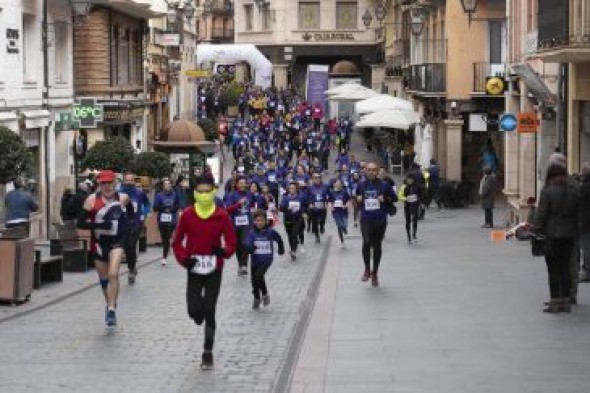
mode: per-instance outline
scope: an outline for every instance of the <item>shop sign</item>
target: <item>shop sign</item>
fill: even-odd
[[[156,45],[165,46],[179,46],[180,44],[180,36],[179,34],[169,33],[161,33],[159,34],[155,34],[154,40]]]
[[[538,129],[539,123],[538,117],[536,113],[520,112],[517,118],[518,122],[517,127],[517,131],[520,133],[536,133]]]
[[[512,113],[504,113],[500,118],[500,130],[502,131],[506,131],[510,132],[515,130],[517,128],[518,122],[517,117]]]
[[[54,128],[56,132],[57,131],[71,130],[73,125],[73,114],[70,112],[57,112],[59,113],[55,113],[55,124]]]
[[[104,122],[130,122],[133,120],[141,119],[144,114],[144,107],[127,109],[114,107],[106,107],[104,114]]]
[[[316,41],[354,41],[355,37],[353,33],[331,32],[323,32],[319,33],[314,33],[312,38]]]
[[[196,78],[201,78],[210,77],[211,75],[211,71],[209,70],[187,70],[186,69],[185,74],[187,77]]]
[[[103,121],[104,115],[104,105],[97,103],[96,98],[83,98],[76,101],[74,105],[73,118],[74,122],[78,123],[78,128],[96,128],[98,122]]]

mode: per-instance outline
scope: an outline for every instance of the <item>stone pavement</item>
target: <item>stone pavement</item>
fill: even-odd
[[[119,326],[114,334],[106,334],[104,327],[104,303],[98,287],[85,291],[32,313],[0,323],[0,345],[3,355],[0,359],[0,391],[5,392],[101,392],[110,387],[118,391],[147,392],[271,392],[289,351],[291,340],[295,336],[302,312],[309,302],[308,293],[321,266],[323,245],[308,244],[306,252],[293,264],[286,255],[278,258],[267,274],[271,303],[268,308],[255,311],[251,309],[250,279],[236,277],[237,265],[234,259],[227,261],[218,308],[218,331],[215,351],[217,368],[209,373],[198,370],[203,339],[202,330],[188,318],[185,308],[185,272],[175,263],[165,268],[155,263],[142,268],[135,287],[122,283],[118,315]]]
[[[331,248],[319,294],[298,360],[290,391],[294,393],[394,392],[399,393],[447,392],[458,393],[490,392],[531,393],[553,392],[584,393],[589,391],[588,361],[590,354],[590,284],[580,284],[578,303],[571,314],[550,315],[542,313],[543,301],[548,298],[547,276],[544,259],[531,257],[528,243],[514,241],[495,243],[490,240],[490,231],[478,228],[483,218],[481,210],[474,208],[427,214],[426,220],[419,223],[419,245],[407,245],[400,214],[390,221],[384,244],[384,256],[380,271],[381,287],[374,288],[360,281],[363,270],[359,237],[350,240],[348,249]]]

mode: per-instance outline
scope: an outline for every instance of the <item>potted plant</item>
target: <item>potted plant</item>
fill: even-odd
[[[116,137],[111,139],[97,142],[88,150],[85,158],[82,162],[82,168],[87,169],[100,170],[109,169],[120,173],[131,169],[134,158],[134,150],[128,140],[122,137]]]
[[[227,108],[227,113],[229,117],[236,117],[239,112],[238,109],[238,103],[240,96],[244,94],[245,91],[242,85],[234,81],[225,87],[222,91],[220,95],[220,103],[223,108]]]

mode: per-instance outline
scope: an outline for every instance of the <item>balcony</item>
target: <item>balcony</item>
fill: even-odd
[[[473,65],[473,87],[472,94],[486,94],[486,88],[487,78],[494,76],[504,79],[505,75],[505,63],[476,62]],[[502,97],[504,95],[499,95]]]
[[[233,14],[233,9],[228,8],[227,5],[227,1],[225,0],[213,0],[212,5],[211,12],[214,14],[219,15],[232,16]]]
[[[585,0],[571,0],[567,1],[539,0],[538,23],[538,38],[537,53],[543,62],[571,62],[575,63],[582,62],[590,62],[590,14],[581,12],[570,13],[570,7],[575,11]]]
[[[411,65],[406,69],[407,81],[406,80],[407,85],[406,90],[413,91],[419,95],[428,96],[444,96],[446,93],[446,63],[426,63],[428,64]]]
[[[221,28],[213,27],[211,31],[211,41],[219,43],[230,43],[234,41],[234,29]]]

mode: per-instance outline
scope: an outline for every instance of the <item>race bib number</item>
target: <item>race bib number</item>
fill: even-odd
[[[411,194],[406,197],[406,201],[410,203],[414,203],[418,201],[418,198],[416,194]]]
[[[160,217],[160,221],[163,223],[168,223],[172,222],[172,219],[173,217],[171,213],[162,213]]]
[[[276,182],[276,175],[269,175],[268,177],[268,181],[271,182]]]
[[[258,240],[254,241],[255,250],[255,254],[258,255],[268,255],[272,254],[271,243],[270,241],[266,240]]]
[[[138,203],[136,201],[132,201],[132,204],[134,212],[137,213],[138,211]]]
[[[372,211],[379,210],[380,208],[380,204],[377,198],[369,198],[369,199],[365,199],[365,210],[368,211]]]
[[[235,222],[236,226],[247,226],[249,223],[248,216],[244,215],[240,215],[235,218]]]
[[[313,144],[313,140],[310,138],[307,139],[307,144],[310,145],[312,145]]]
[[[339,199],[338,199],[334,201],[334,207],[337,208],[343,208],[344,206],[343,200]]]
[[[315,208],[318,209],[323,209],[324,207],[324,202],[320,201],[316,201],[314,205]]]
[[[299,180],[298,182],[299,186],[305,186],[305,181],[303,180]]]
[[[191,272],[200,275],[205,275],[213,273],[216,269],[216,260],[215,256],[209,255],[197,255],[190,257],[196,262]]]
[[[300,202],[298,201],[290,201],[289,204],[289,210],[293,212],[298,212],[300,209]]]

